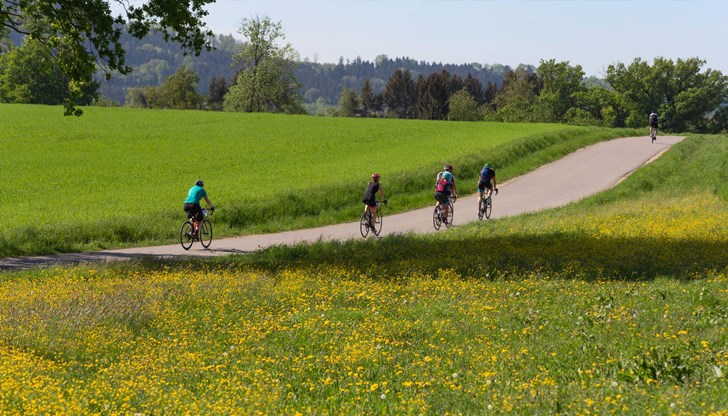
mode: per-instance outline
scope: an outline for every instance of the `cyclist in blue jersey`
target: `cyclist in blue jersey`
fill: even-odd
[[[492,167],[490,163],[486,163],[482,170],[481,169],[478,185],[478,192],[481,199],[483,198],[483,193],[487,190],[489,198],[494,190],[497,195],[498,191],[495,171]]]
[[[183,208],[190,218],[195,218],[198,223],[203,220],[202,208],[200,204],[200,200],[204,199],[209,209],[214,211],[215,208],[204,189],[204,180],[197,180],[194,186],[188,191],[188,195],[184,203]]]

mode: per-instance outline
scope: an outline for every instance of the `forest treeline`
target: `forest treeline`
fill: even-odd
[[[325,111],[327,107],[338,106],[343,89],[360,90],[367,79],[374,93],[381,93],[392,74],[398,69],[410,71],[413,76],[426,75],[444,70],[451,74],[464,78],[469,74],[477,79],[484,85],[501,83],[506,73],[514,69],[506,65],[456,64],[448,64],[420,61],[404,57],[389,58],[385,55],[379,55],[372,62],[358,57],[352,60],[341,57],[337,63],[320,63],[305,59],[298,61],[294,74],[300,85],[301,102],[314,111]],[[123,39],[122,45],[127,52],[127,62],[134,70],[128,75],[116,76],[107,81],[100,80],[99,95],[124,105],[130,88],[159,87],[182,66],[196,73],[200,79],[196,91],[202,95],[209,93],[211,84],[224,78],[228,83],[233,81],[238,70],[233,63],[233,56],[240,50],[240,43],[231,35],[219,35],[215,40],[216,50],[202,52],[199,57],[184,55],[179,47],[166,42],[160,34],[154,33],[140,40],[127,35]],[[517,67],[533,72],[536,68],[527,64]]]
[[[115,76],[106,81],[100,72],[91,88],[87,88],[80,104],[117,105],[152,108],[171,108],[240,111],[275,111],[351,117],[385,117],[472,121],[484,120],[518,122],[555,122],[612,127],[644,127],[649,112],[659,112],[662,130],[681,132],[728,132],[728,77],[705,66],[706,62],[696,57],[675,60],[657,57],[651,64],[636,57],[631,63],[618,63],[609,66],[603,79],[587,78],[580,65],[543,59],[538,66],[520,65],[514,68],[504,65],[430,63],[405,57],[393,58],[381,55],[370,61],[358,58],[331,63],[321,63],[298,58],[294,50],[284,59],[261,56],[254,59],[269,58],[279,78],[263,82],[269,84],[285,81],[283,86],[260,86],[261,80],[249,80],[250,59],[244,55],[250,42],[241,43],[231,36],[218,35],[213,42],[214,50],[202,52],[199,56],[185,55],[177,45],[166,42],[160,33],[151,33],[140,40],[126,34],[122,39],[127,65],[134,69],[128,74]],[[42,59],[43,49],[27,39],[21,46],[0,45],[0,101],[58,104],[64,101],[64,74]],[[252,92],[266,92],[254,106],[246,101]],[[289,62],[290,69],[280,62]]]

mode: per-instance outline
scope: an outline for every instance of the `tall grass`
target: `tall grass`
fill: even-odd
[[[0,174],[4,180],[0,192],[0,209],[12,217],[0,231],[0,256],[87,250],[139,244],[172,243],[182,218],[181,203],[189,186],[198,178],[205,178],[211,198],[219,208],[214,219],[217,236],[280,230],[345,221],[356,218],[365,185],[371,172],[381,172],[394,212],[429,204],[432,177],[445,161],[455,164],[459,177],[473,177],[484,160],[497,162],[502,178],[522,173],[584,145],[632,132],[571,127],[560,125],[433,122],[429,121],[325,118],[263,114],[238,114],[186,111],[152,111],[112,108],[89,108],[81,118],[64,118],[56,107],[13,105],[0,105],[0,147]]]

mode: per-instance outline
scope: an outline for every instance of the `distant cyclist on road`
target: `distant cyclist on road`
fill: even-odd
[[[658,115],[653,111],[649,116],[648,120],[650,131],[650,136],[653,143],[656,139],[656,137],[658,126]]]
[[[450,196],[457,198],[457,192],[454,175],[452,174],[453,168],[451,164],[446,164],[443,171],[437,174],[436,189],[433,197],[437,200],[436,207],[442,205],[444,208],[444,217],[443,221],[446,225],[449,214],[449,208]]]
[[[489,162],[485,164],[485,165],[481,171],[479,181],[477,186],[479,195],[479,210],[483,199],[483,193],[487,191],[487,197],[490,197],[494,190],[497,195],[498,191],[496,177],[496,173]]]
[[[362,200],[365,206],[364,210],[369,212],[371,214],[370,219],[370,227],[374,228],[374,224],[371,223],[371,219],[375,218],[375,214],[377,211],[378,207],[376,199],[376,194],[379,193],[381,197],[382,202],[386,204],[385,194],[384,196],[383,190],[379,182],[380,178],[380,174],[376,173],[371,175],[371,180],[365,192]]]
[[[199,224],[204,218],[200,201],[204,199],[209,209],[214,211],[215,208],[204,189],[204,180],[197,180],[194,186],[188,191],[188,195],[184,203],[183,209],[188,214],[190,218],[195,218]]]

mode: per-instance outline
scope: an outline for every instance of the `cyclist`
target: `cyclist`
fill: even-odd
[[[204,181],[198,179],[193,187],[189,189],[187,198],[185,200],[183,208],[190,218],[196,218],[197,223],[201,222],[204,218],[200,201],[204,199],[209,209],[214,211],[215,208],[204,189]],[[195,229],[195,234],[197,231],[196,227]]]
[[[650,131],[650,136],[653,143],[656,139],[656,137],[658,126],[658,115],[653,111],[649,116],[648,120]]]
[[[365,205],[364,211],[370,213],[370,221],[369,226],[374,229],[374,224],[370,223],[375,217],[374,215],[377,211],[378,207],[376,197],[377,192],[379,192],[383,203],[387,203],[380,183],[379,182],[380,178],[380,174],[374,172],[371,176],[371,180],[365,192],[362,200]]]
[[[446,164],[443,171],[437,174],[436,189],[434,196],[437,201],[436,206],[444,205],[444,217],[443,221],[446,225],[449,214],[449,204],[451,195],[457,198],[457,192],[454,175],[452,174],[453,168],[451,164]]]
[[[487,197],[491,197],[493,190],[497,195],[498,191],[495,170],[492,168],[491,163],[487,162],[481,171],[479,181],[477,186],[479,195],[479,209],[483,199],[483,194],[487,189]]]

